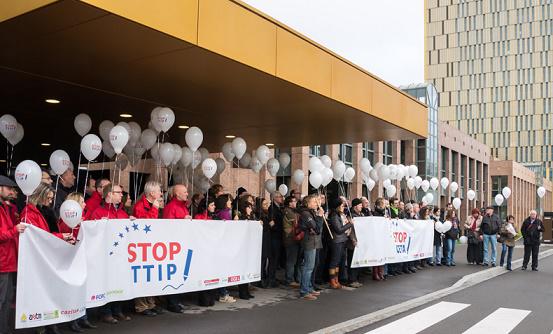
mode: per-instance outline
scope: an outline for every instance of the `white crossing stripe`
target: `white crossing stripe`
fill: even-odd
[[[462,334],[476,334],[491,333],[498,334],[509,333],[532,311],[506,308],[500,308],[495,311],[466,331]]]
[[[395,321],[367,333],[368,334],[395,334],[399,333],[404,334],[415,334],[433,325],[470,306],[470,304],[465,304],[449,302],[441,302],[434,305]]]

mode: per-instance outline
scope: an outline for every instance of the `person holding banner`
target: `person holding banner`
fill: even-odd
[[[208,198],[204,198],[198,205],[198,213],[194,217],[194,219],[209,220],[214,219],[215,213],[215,198],[210,196]],[[215,295],[217,294],[217,290],[212,289],[210,290],[203,290],[198,292],[198,306],[209,307],[214,306],[215,300]]]
[[[232,221],[232,198],[230,194],[223,194],[215,199],[215,212],[214,219],[217,220]],[[219,302],[224,303],[233,303],[237,300],[233,298],[225,287],[218,289],[219,295]]]
[[[434,253],[433,262],[432,259],[429,263],[430,266],[441,266],[442,252],[442,246],[443,238],[442,233],[438,232],[434,227],[434,240],[433,238]],[[438,207],[434,207],[433,212],[431,218],[436,224],[439,220],[441,223],[441,209]]]
[[[59,218],[61,205],[65,200],[68,194],[74,191],[73,188],[75,184],[76,177],[73,171],[73,166],[71,163],[68,169],[59,176],[60,181],[58,186],[56,192],[54,207],[55,218]]]
[[[104,187],[104,199],[102,204],[92,212],[90,218],[94,220],[103,219],[126,219],[130,217],[125,211],[123,207],[122,201],[123,193],[122,189],[119,185],[109,184]]]
[[[372,269],[372,279],[376,281],[380,281],[385,280],[386,276],[388,275],[386,272],[386,265],[383,265],[379,266],[374,266],[370,269]],[[386,212],[385,203],[383,198],[377,198],[375,202],[375,207],[373,212],[373,216],[377,216],[386,217]],[[389,273],[393,276],[395,276],[395,273]]]
[[[171,193],[172,195],[172,199],[165,206],[163,210],[163,219],[179,219],[192,218],[186,205],[188,198],[188,191],[185,185],[181,184],[174,185]]]
[[[303,261],[301,269],[300,298],[307,300],[316,300],[321,293],[315,290],[311,279],[315,266],[315,260],[317,249],[322,248],[321,234],[324,222],[323,219],[324,215],[324,211],[319,205],[319,199],[317,194],[313,194],[305,197],[304,202],[304,208],[300,214],[300,226],[304,233],[304,237],[301,243],[303,252]]]
[[[357,240],[354,227],[353,225],[351,231],[348,237],[348,241],[346,242],[347,262],[348,286],[354,288],[358,288],[362,286],[362,283],[359,282],[359,268],[352,268],[352,263],[354,250],[357,245]],[[363,212],[363,208],[362,199],[358,198],[354,198],[352,202],[351,212],[352,218],[364,216]]]
[[[249,220],[256,221],[257,219],[255,216],[252,204],[245,200],[240,199],[239,204],[239,208],[238,206],[239,212],[240,220]],[[249,288],[249,283],[238,284],[239,294],[239,299],[249,300],[255,297],[250,293]],[[259,223],[262,224],[262,222]]]
[[[107,179],[104,178],[97,180],[95,184],[95,190],[91,195],[85,202],[86,202],[86,207],[90,215],[96,208],[97,208],[102,204],[104,187],[106,187],[111,182]]]
[[[329,222],[333,237],[330,242],[330,257],[328,269],[329,271],[329,281],[331,289],[341,289],[342,287],[339,281],[339,266],[345,254],[345,246],[348,239],[348,231],[350,231],[353,225],[348,220],[344,212],[344,202],[339,198],[333,198],[330,202],[330,207]]]
[[[268,268],[270,259],[271,247],[271,238],[270,234],[271,232],[271,228],[274,223],[269,216],[269,203],[267,199],[259,197],[256,201],[257,212],[257,218],[262,222],[263,230],[262,239],[261,264],[261,278],[260,282],[256,283],[258,287],[263,288],[268,288]]]

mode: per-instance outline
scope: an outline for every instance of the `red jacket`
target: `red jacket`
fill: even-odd
[[[94,191],[90,197],[85,201],[86,205],[86,208],[89,214],[89,215],[102,204],[102,198],[100,194],[96,191]],[[91,217],[86,217],[89,218]]]
[[[17,207],[14,203],[7,201],[5,202],[4,203],[4,207],[9,217],[11,218],[12,222],[16,222],[19,220],[18,217]]]
[[[0,273],[17,272],[17,260],[18,238],[19,233],[16,230],[14,221],[9,216],[6,212],[6,208],[3,204],[0,208]]]
[[[25,206],[20,215],[20,222],[29,224],[33,225],[50,233],[51,233],[48,225],[45,219],[41,213],[35,205],[30,203]],[[59,238],[63,239],[62,233],[53,232],[52,234]]]
[[[176,198],[173,198],[165,207],[163,210],[163,218],[166,219],[184,219],[185,217],[190,215],[188,208],[186,206],[186,202],[180,201]]]
[[[136,203],[133,209],[133,216],[139,219],[156,219],[158,218],[159,210],[154,206],[147,200],[146,196],[143,195]]]
[[[113,205],[104,203],[94,210],[91,215],[90,220],[96,220],[105,218],[110,219],[124,219],[129,218],[128,214],[122,209],[123,205],[120,205],[120,208],[117,208]]]
[[[63,222],[64,221],[60,218],[57,223],[58,227],[60,233],[72,233],[74,238],[76,239],[78,235],[79,229],[80,231],[80,224],[78,225],[73,229],[72,229]]]
[[[205,212],[196,214],[194,217],[194,219],[208,220],[212,220],[212,219],[208,214],[207,209]]]

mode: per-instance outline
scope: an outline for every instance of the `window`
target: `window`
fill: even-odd
[[[507,176],[492,176],[492,200],[498,194],[502,194],[502,189],[508,185],[507,180]],[[501,218],[505,218],[507,213],[507,201],[504,201],[501,206],[497,206],[495,202],[495,200],[493,200],[494,204],[494,208],[496,212],[499,216]]]
[[[468,181],[468,188],[470,189],[474,189],[474,183],[473,185],[474,175],[474,159],[469,159],[469,163],[468,170],[469,174]]]
[[[312,145],[314,146],[310,146],[310,156],[321,156],[326,154],[326,146],[324,145]]]
[[[488,188],[487,189],[488,183],[487,185],[488,175],[488,166],[487,164],[483,164],[483,178],[482,182],[483,196],[484,199],[487,198]],[[483,201],[482,206],[485,206],[486,203],[485,204]]]
[[[383,143],[383,164],[388,165],[393,163],[393,142],[391,141],[386,141],[384,142]]]
[[[363,158],[367,158],[371,163],[371,165],[374,165],[374,143],[370,142],[364,142],[362,146],[362,156]]]
[[[461,162],[460,175],[459,190],[458,197],[462,199],[463,198],[464,198],[465,191],[465,187],[466,167],[466,157],[465,155],[461,155]]]
[[[441,147],[441,169],[440,174],[442,178],[447,176],[446,172],[447,168],[448,154],[448,149],[444,147]]]
[[[353,167],[353,149],[352,144],[340,144],[339,147],[339,153],[338,158],[344,162],[346,166]]]

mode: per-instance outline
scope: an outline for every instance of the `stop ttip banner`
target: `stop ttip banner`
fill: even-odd
[[[82,222],[77,244],[72,245],[34,226],[29,226],[19,238],[19,253],[16,306],[16,328],[25,328],[65,322],[79,318],[85,314],[86,308],[102,306],[107,303],[147,296],[156,296],[204,290],[258,281],[260,277],[262,226],[255,221],[171,220],[140,220],[119,219]]]
[[[357,239],[357,245],[355,248],[352,261],[352,267],[362,267],[383,265],[389,263],[394,263],[418,260],[433,257],[433,246],[434,226],[433,221],[392,219],[381,217],[356,217],[354,221],[355,234]]]

